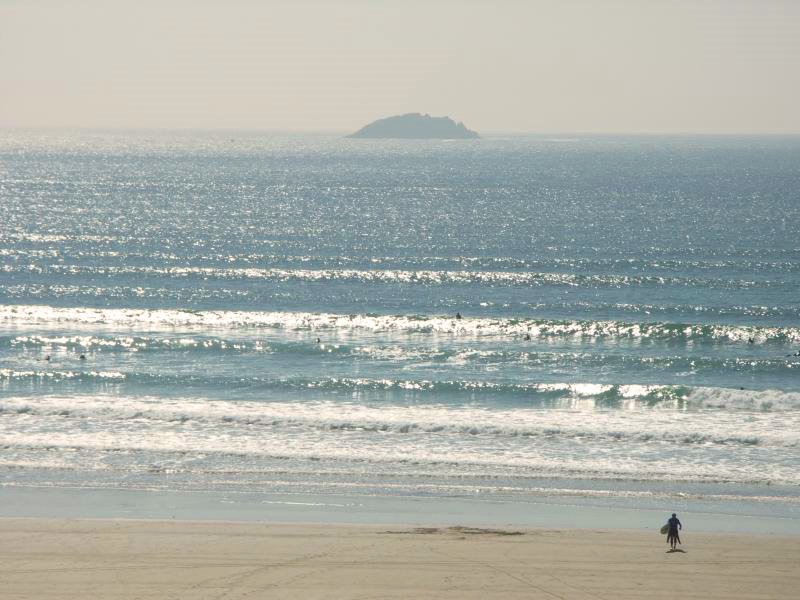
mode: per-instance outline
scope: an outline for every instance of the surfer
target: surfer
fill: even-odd
[[[455,316],[456,319],[462,319],[462,314],[461,316],[460,312],[457,312]]]
[[[526,341],[530,341],[531,339],[531,337],[529,333],[526,333],[524,337],[525,342]]]
[[[672,551],[676,550],[676,545],[681,543],[679,535],[679,530],[682,529],[682,525],[679,519],[677,518],[676,513],[672,513],[672,515],[667,522],[668,529],[667,536],[667,542],[670,546]]]

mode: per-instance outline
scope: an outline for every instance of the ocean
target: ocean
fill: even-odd
[[[235,505],[237,497],[260,498],[268,518],[271,504],[351,506],[377,499],[468,503],[504,522],[504,511],[547,505],[662,511],[770,519],[774,530],[800,530],[800,137],[519,136],[456,141],[355,140],[336,136],[244,132],[0,131],[0,495],[17,490],[196,494]]]

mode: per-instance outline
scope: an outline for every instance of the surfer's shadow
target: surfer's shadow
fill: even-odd
[[[687,553],[687,551],[682,549],[676,549],[670,549],[665,552],[667,553]]]

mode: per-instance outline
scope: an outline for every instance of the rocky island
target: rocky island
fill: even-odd
[[[426,114],[414,113],[403,114],[377,120],[365,126],[347,137],[352,138],[393,138],[416,139],[471,139],[480,138],[477,133],[467,128],[463,123],[454,121],[448,117],[432,117]]]

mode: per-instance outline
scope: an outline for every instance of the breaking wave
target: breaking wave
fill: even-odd
[[[403,403],[410,398],[429,401],[443,401],[452,396],[466,396],[492,405],[493,399],[523,402],[535,407],[616,409],[648,407],[678,409],[701,409],[731,411],[777,411],[800,410],[800,393],[777,390],[752,390],[671,385],[622,385],[595,383],[504,383],[484,381],[454,380],[445,381],[386,378],[381,379],[345,377],[304,378],[300,377],[271,378],[267,377],[234,377],[110,371],[50,370],[26,370],[0,369],[0,382],[22,381],[46,383],[83,382],[98,384],[142,384],[154,386],[202,386],[205,390],[213,388],[307,392],[315,397],[356,393],[385,392],[393,394],[380,398],[388,406],[390,401]]]
[[[795,428],[777,432],[772,429],[767,415],[751,419],[746,433],[732,421],[715,431],[708,431],[705,420],[689,413],[669,416],[671,427],[663,427],[660,413],[649,409],[596,414],[592,411],[520,409],[515,410],[447,406],[438,404],[415,406],[378,406],[353,403],[317,402],[240,402],[182,399],[152,401],[145,397],[77,397],[7,398],[0,401],[0,415],[22,415],[31,418],[75,419],[106,422],[106,430],[125,426],[124,421],[133,421],[141,425],[147,422],[208,428],[219,435],[236,436],[239,428],[247,429],[246,435],[256,435],[259,429],[301,435],[304,430],[328,433],[380,434],[514,438],[524,438],[549,444],[560,440],[611,443],[709,445],[799,447],[800,429]],[[724,390],[701,390],[690,392],[690,402],[702,404],[712,395],[716,402],[731,401]],[[800,394],[794,394],[794,406],[800,406]],[[795,414],[790,418],[796,422],[800,417]],[[62,427],[67,430],[73,427],[65,423]]]
[[[395,332],[411,334],[442,334],[466,336],[509,336],[556,337],[561,336],[595,338],[615,337],[619,338],[700,341],[746,341],[751,338],[755,343],[776,341],[793,343],[800,342],[800,327],[786,327],[656,322],[632,322],[593,320],[563,320],[467,317],[460,319],[444,316],[355,314],[292,312],[234,311],[157,309],[63,308],[41,305],[0,305],[0,323],[15,324],[69,324],[142,329],[183,327],[222,328],[276,328],[298,330],[363,330],[373,332]]]

